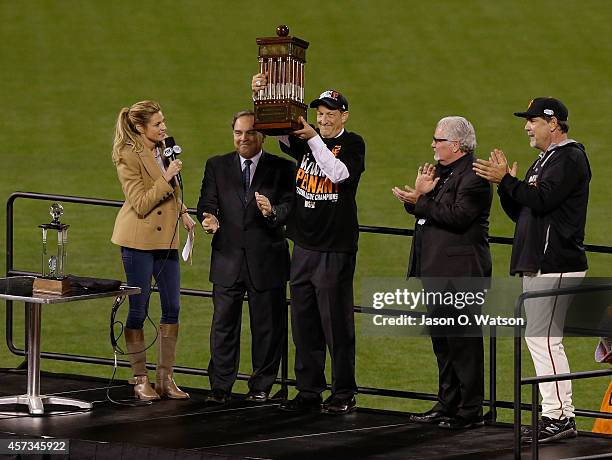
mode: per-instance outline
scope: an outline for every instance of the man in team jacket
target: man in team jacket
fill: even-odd
[[[477,160],[473,167],[477,174],[493,183],[497,183],[501,203],[508,216],[516,223],[509,273],[523,275],[523,291],[547,290],[578,285],[584,277],[587,269],[587,259],[583,243],[591,173],[584,146],[568,137],[568,110],[561,101],[548,97],[532,99],[526,112],[514,112],[515,116],[526,119],[525,128],[531,146],[540,152],[537,159],[527,172],[524,180],[517,179],[517,162],[510,168],[503,151],[495,149],[488,160]],[[564,319],[573,296],[563,295],[525,300],[526,327],[525,338],[538,376],[570,373],[569,364],[562,344]],[[548,442],[577,435],[572,398],[571,380],[539,384],[542,397],[542,417],[539,428],[539,442]],[[533,432],[526,426],[523,430],[523,441],[533,441]]]
[[[356,406],[354,305],[353,284],[359,230],[357,217],[356,194],[359,181],[364,170],[365,144],[360,135],[344,130],[349,116],[348,101],[339,91],[329,90],[324,92],[309,105],[316,110],[318,129],[313,128],[301,117],[303,128],[279,139],[282,150],[297,160],[294,209],[288,224],[288,235],[294,242],[290,279],[292,331],[296,352],[295,364],[296,386],[299,392],[296,397],[281,404],[281,410],[294,411],[318,410],[321,406],[321,394],[326,388],[325,368],[326,346],[330,350],[332,373],[332,394],[322,405],[323,413],[342,414],[352,411]],[[253,77],[252,88],[254,92],[267,83],[265,75],[258,74]]]

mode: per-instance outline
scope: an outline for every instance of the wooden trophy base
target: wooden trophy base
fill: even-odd
[[[254,111],[255,115],[254,129],[268,135],[285,135],[302,128],[302,124],[298,120],[301,115],[306,121],[307,113],[307,105],[291,100],[276,100],[274,101],[255,101]]]
[[[68,294],[71,290],[70,282],[67,278],[61,279],[56,279],[44,278],[36,277],[33,283],[33,294],[48,294],[63,295]]]

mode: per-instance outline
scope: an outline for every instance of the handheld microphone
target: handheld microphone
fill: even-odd
[[[176,143],[173,137],[168,137],[164,139],[165,146],[166,146],[163,152],[163,156],[171,160],[176,160],[176,157],[182,153],[182,148],[178,145]],[[183,186],[181,175],[180,172],[176,176],[180,187],[182,190]]]

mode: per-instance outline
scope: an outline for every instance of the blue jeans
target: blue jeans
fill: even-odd
[[[142,288],[140,294],[129,296],[129,311],[125,327],[132,329],[142,329],[148,312],[151,283],[151,277],[155,278],[159,290],[162,313],[160,323],[165,324],[174,324],[178,323],[180,307],[180,270],[177,250],[143,250],[121,247],[121,254],[128,285]]]

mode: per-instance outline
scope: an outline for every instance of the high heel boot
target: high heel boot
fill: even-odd
[[[160,397],[164,397],[172,399],[189,399],[189,394],[179,389],[173,379],[173,368],[175,361],[176,345],[178,334],[178,323],[176,324],[160,324],[159,328],[160,334],[158,342],[158,360],[156,372],[156,381],[155,390]]]
[[[125,335],[126,345],[129,355],[128,355],[134,377],[129,379],[129,383],[134,384],[134,394],[137,399],[144,400],[159,400],[160,396],[156,393],[150,384],[147,373],[146,364],[146,356],[143,329],[133,329],[125,328]]]

